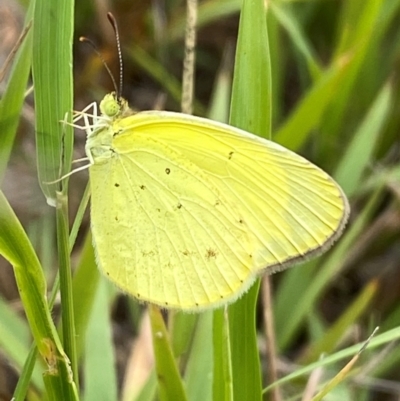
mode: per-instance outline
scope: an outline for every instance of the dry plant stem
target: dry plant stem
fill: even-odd
[[[136,398],[147,381],[154,367],[154,358],[151,333],[151,328],[149,316],[147,309],[142,319],[139,334],[132,345],[129,358],[128,357],[127,365],[122,392],[122,400],[124,401],[131,400]]]
[[[187,14],[185,40],[185,51],[182,82],[182,91],[181,112],[188,114],[192,114],[193,108],[194,81],[195,59],[196,33],[197,11],[197,0],[187,0]]]
[[[323,369],[321,368],[316,368],[311,374],[308,381],[304,392],[302,397],[302,401],[307,401],[311,400],[313,396],[316,392],[317,388],[323,374]]]
[[[373,337],[379,329],[379,327],[376,327],[368,339],[364,343],[356,355],[348,362],[344,368],[340,370],[338,374],[324,386],[320,392],[311,400],[314,401],[320,401],[340,383],[344,380],[349,377],[350,374],[353,367],[358,360],[363,351],[365,350]]]
[[[265,276],[262,280],[263,307],[265,331],[266,331],[267,351],[268,382],[272,383],[278,380],[277,356],[275,335],[272,306],[272,299],[271,280],[270,276]],[[272,389],[271,399],[274,401],[283,401],[279,386]]]
[[[378,369],[381,364],[394,352],[399,343],[398,341],[393,341],[388,343],[385,347],[376,354],[374,354],[372,358],[368,360],[368,362],[364,365],[361,368],[354,379],[355,383],[359,381],[361,383],[363,379],[370,375],[372,376],[374,371]]]
[[[358,353],[348,362],[344,368],[340,370],[338,374],[324,386],[322,390],[311,400],[314,401],[319,401],[323,400],[326,395],[330,392],[340,383],[348,377],[353,367],[358,360],[360,355],[360,353]]]
[[[30,21],[24,29],[13,48],[10,53],[7,57],[0,71],[0,82],[3,80],[5,75],[15,56],[23,41],[30,29],[32,25],[32,21]]]
[[[152,0],[151,12],[153,21],[154,21],[153,25],[154,29],[154,39],[157,47],[163,46],[162,42],[163,43],[167,28],[167,16],[166,5],[164,1],[158,0]],[[163,60],[163,56],[161,56],[160,59]]]

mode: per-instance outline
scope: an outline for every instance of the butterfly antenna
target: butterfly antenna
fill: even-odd
[[[118,26],[115,18],[111,12],[107,12],[107,16],[114,30],[116,38],[118,56],[119,60],[120,71],[119,72],[119,92],[117,92],[117,99],[121,99],[120,98],[122,94],[123,82],[123,63],[121,47]]]
[[[117,99],[121,98],[120,97],[120,93],[118,91],[118,87],[116,83],[115,79],[109,67],[104,58],[97,48],[93,41],[86,37],[83,36],[78,39],[82,42],[85,42],[89,44],[93,49],[99,58],[106,69],[112,81],[114,88],[115,91],[117,95]]]

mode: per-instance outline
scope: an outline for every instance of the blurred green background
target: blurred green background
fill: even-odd
[[[273,337],[276,343],[272,358],[276,363],[277,377],[283,378],[306,367],[303,373],[264,394],[264,399],[281,400],[313,399],[307,393],[307,380],[321,354],[337,356],[337,361],[324,368],[315,389],[337,374],[354,354],[354,350],[343,356],[338,352],[364,340],[380,325],[376,339],[349,373],[347,379],[331,390],[325,400],[398,400],[400,396],[400,349],[398,343],[400,320],[400,128],[399,64],[400,56],[400,0],[326,0],[290,1],[268,0],[266,18],[268,30],[272,85],[272,139],[301,154],[330,173],[340,184],[349,198],[352,210],[347,232],[328,253],[301,266],[272,276],[272,301],[258,300],[256,312],[257,341],[263,389],[271,384],[271,338],[265,327],[267,311],[274,315]],[[79,110],[113,90],[112,83],[99,58],[87,44],[78,41],[82,35],[92,39],[117,78],[119,70],[114,33],[106,17],[106,11],[112,11],[119,25],[124,63],[123,95],[135,110],[161,109],[180,111],[180,101],[186,3],[178,0],[128,1],[79,1],[74,8],[64,0],[57,5],[69,10],[63,23],[42,34],[56,41],[60,40],[53,32],[73,32],[73,88],[67,77],[53,76],[53,89],[68,110],[68,97],[74,93],[74,109]],[[89,218],[86,210],[71,256],[71,265],[74,272],[74,301],[78,338],[77,344],[83,399],[156,400],[156,386],[148,316],[144,308],[101,281],[95,269],[88,236]],[[58,68],[40,71],[37,66],[50,58],[35,53],[40,45],[39,36],[28,37],[23,42],[34,51],[20,65],[20,70],[4,77],[1,82],[0,125],[1,189],[24,228],[40,260],[49,289],[53,286],[58,264],[55,210],[48,206],[39,184],[48,173],[50,161],[41,159],[41,143],[34,139],[42,118],[46,122],[51,117],[38,111],[40,94],[27,93],[20,109],[8,97],[24,91],[33,84],[29,78],[30,56],[33,60],[36,87]],[[197,36],[194,114],[228,121],[241,0],[208,0],[199,2]],[[0,258],[0,400],[11,399],[30,348],[32,331],[26,322],[12,267]],[[210,331],[217,318],[207,314],[184,316],[168,317],[172,345],[190,400],[209,400],[214,385],[207,367],[214,355],[210,342]],[[39,17],[31,10],[33,2],[1,0],[0,8],[0,69],[26,24],[27,13]],[[71,176],[69,187],[69,217],[72,225],[86,186],[87,172]],[[74,149],[68,133],[52,144],[58,150],[66,143],[65,160],[83,158],[85,138],[82,132],[76,132]],[[43,387],[38,362],[33,374],[27,400],[50,399]],[[63,48],[54,49],[54,63],[62,62]],[[57,300],[51,316],[58,322],[61,308]],[[61,116],[53,119],[56,129],[60,130]],[[54,156],[55,166],[61,156]]]

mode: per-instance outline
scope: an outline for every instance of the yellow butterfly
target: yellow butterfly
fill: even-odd
[[[90,163],[89,168],[91,192],[91,224],[98,265],[105,275],[125,292],[141,300],[169,308],[196,310],[217,307],[235,300],[249,288],[259,274],[276,272],[324,251],[339,237],[348,219],[349,207],[346,197],[336,182],[326,173],[305,159],[277,144],[231,126],[202,118],[171,112],[150,111],[133,113],[124,100],[111,93],[101,101],[99,117],[95,105],[93,115],[87,114],[87,109],[77,114],[75,121],[84,120],[83,128],[87,133],[86,154]]]

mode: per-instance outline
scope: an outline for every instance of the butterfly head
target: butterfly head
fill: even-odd
[[[115,92],[112,92],[106,95],[105,95],[103,99],[100,103],[100,110],[102,115],[108,117],[112,119],[128,114],[129,107],[127,101],[123,98],[117,96]]]

